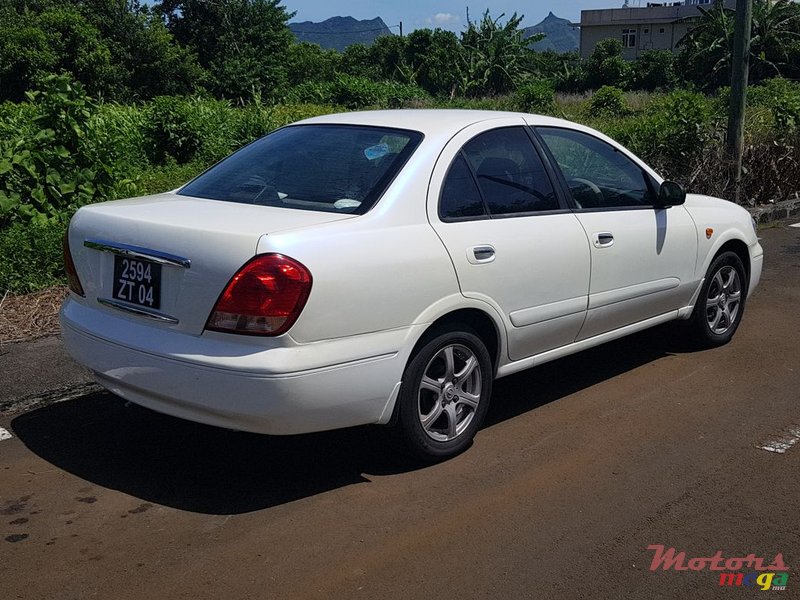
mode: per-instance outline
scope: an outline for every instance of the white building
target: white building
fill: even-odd
[[[626,2],[626,7],[615,9],[585,10],[581,12],[581,27],[580,53],[583,58],[588,58],[600,40],[611,38],[619,39],[623,45],[623,56],[630,60],[636,59],[644,52],[650,50],[668,50],[675,51],[678,43],[692,27],[692,18],[701,15],[697,5],[706,5],[707,9],[713,4],[713,0],[683,0],[667,2]],[[737,0],[724,0],[724,7],[734,9]]]

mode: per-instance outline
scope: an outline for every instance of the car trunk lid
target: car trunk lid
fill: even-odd
[[[70,247],[88,303],[131,319],[194,334],[202,333],[207,319],[223,289],[236,272],[254,255],[261,235],[311,226],[354,217],[349,215],[275,207],[257,206],[194,198],[169,193],[87,206],[77,212],[70,225]]]

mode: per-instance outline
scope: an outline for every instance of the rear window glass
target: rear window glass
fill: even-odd
[[[412,131],[362,126],[324,125],[299,125],[283,128],[256,141],[240,150],[191,181],[178,192],[182,195],[241,203],[343,213],[362,213],[367,211],[380,197],[422,139],[422,134]]]

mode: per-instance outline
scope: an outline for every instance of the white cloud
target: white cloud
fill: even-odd
[[[449,28],[458,27],[461,23],[461,16],[449,13],[438,13],[426,19],[426,23],[435,27]]]

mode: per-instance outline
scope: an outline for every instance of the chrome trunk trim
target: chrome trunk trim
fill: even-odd
[[[84,241],[84,246],[90,248],[106,252],[143,259],[163,264],[182,267],[187,269],[191,267],[191,260],[183,257],[146,248],[113,242],[100,239],[88,239]]]

